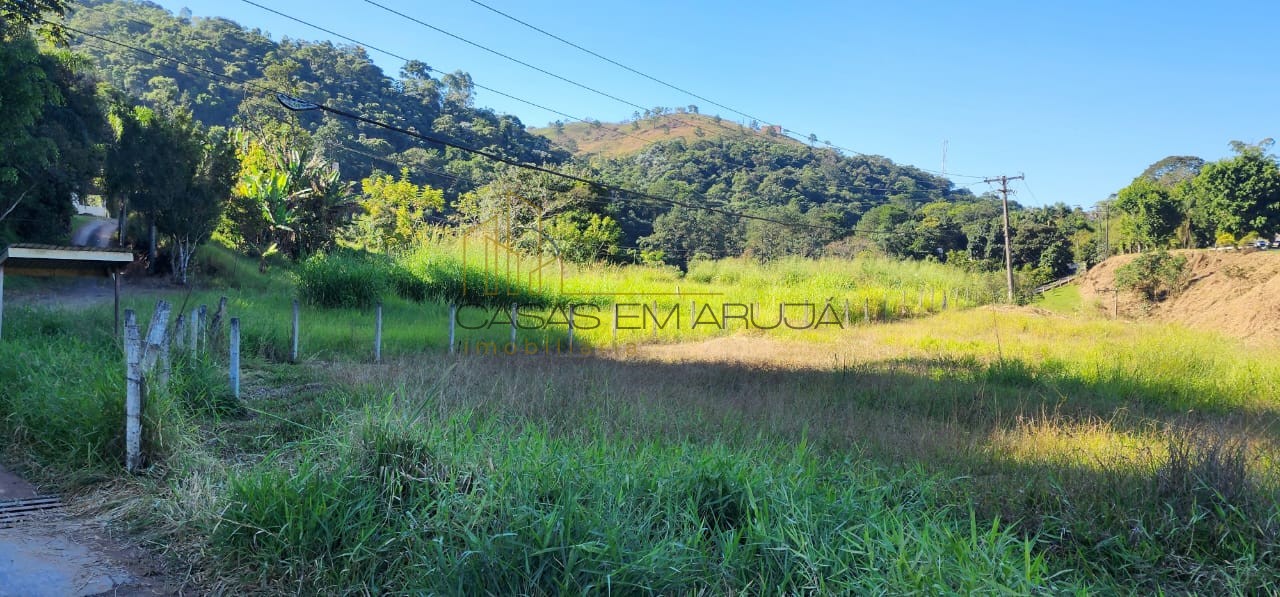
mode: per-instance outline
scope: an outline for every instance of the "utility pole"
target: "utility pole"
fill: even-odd
[[[1010,190],[1007,183],[1012,180],[1018,180],[1025,179],[1024,175],[1012,176],[1014,177],[1005,176],[984,179],[985,183],[1001,182],[1000,190],[1002,197],[1003,225],[1004,245],[1007,285],[1007,302],[1014,303],[1014,283],[1012,267],[1008,202],[1008,197]]]

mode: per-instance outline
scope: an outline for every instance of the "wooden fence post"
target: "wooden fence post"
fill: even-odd
[[[295,363],[298,362],[300,334],[300,306],[299,301],[295,299],[292,303],[292,321],[291,344],[290,360]]]
[[[376,307],[374,345],[374,362],[380,364],[381,360],[382,329],[383,327],[383,305],[380,301]]]
[[[219,300],[217,308],[212,316],[210,323],[210,337],[214,342],[221,339],[223,322],[226,316],[226,308],[228,300],[227,296],[222,296]]]
[[[847,297],[844,301],[844,324],[848,326],[852,325],[850,310],[850,303]]]
[[[199,346],[198,326],[199,322],[197,309],[193,308],[190,312],[188,322],[189,342],[188,349],[193,360],[198,356]]]
[[[172,335],[174,339],[174,348],[179,351],[185,350],[186,346],[186,332],[185,328],[186,316],[180,312],[176,318]]]
[[[158,301],[152,316],[142,349],[141,370],[144,378],[143,399],[150,384],[145,383],[145,379],[150,379],[155,367],[163,359],[167,359],[166,335],[171,307],[167,301]],[[167,381],[167,375],[163,375],[158,380],[157,387],[162,387]]]
[[[654,299],[653,304],[653,321],[652,336],[657,339],[658,331],[658,301]]]
[[[128,308],[125,312],[124,335],[124,345],[126,360],[126,402],[125,406],[126,422],[126,470],[131,473],[136,472],[141,460],[141,421],[142,377],[142,343],[135,311]]]
[[[230,318],[229,347],[229,374],[231,387],[234,398],[238,400],[240,397],[240,319],[237,317]]]
[[[449,324],[448,328],[449,332],[448,336],[449,344],[449,354],[455,354],[455,342],[457,305],[451,304],[449,306]]]
[[[510,343],[514,352],[517,340],[517,322],[516,324],[518,309],[518,303],[512,303],[510,316],[511,320],[510,339]]]
[[[111,275],[113,286],[114,308],[114,320],[113,333],[115,338],[119,339],[121,334],[120,323],[120,318],[121,314],[120,307],[120,279],[123,273],[119,271],[113,271]],[[0,268],[0,292],[2,292],[3,276]]]
[[[871,320],[870,310],[869,305],[869,298],[864,297],[864,319],[865,323],[869,324]]]
[[[616,348],[618,341],[618,307],[616,302],[614,302],[612,310],[612,342]]]
[[[574,322],[575,306],[571,304],[569,307],[568,318],[568,350],[571,356],[574,348],[574,341],[575,329]]]
[[[208,309],[206,305],[200,305],[197,310],[198,322],[198,330],[200,338],[200,346],[205,352],[209,352],[208,345],[208,319],[207,317]]]

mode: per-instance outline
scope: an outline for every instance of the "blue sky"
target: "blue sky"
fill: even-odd
[[[939,171],[947,142],[946,171],[960,175],[1026,174],[1026,185],[1014,183],[1018,201],[1031,206],[1057,202],[1089,206],[1127,184],[1148,165],[1168,155],[1194,155],[1213,160],[1230,155],[1229,141],[1280,137],[1279,2],[928,2],[919,0],[864,2],[651,1],[647,2],[483,0],[487,4],[618,61],[733,108],[856,151],[883,155],[900,162]],[[263,4],[401,55],[415,57],[440,70],[466,70],[479,83],[579,117],[618,122],[636,109],[563,83],[386,12],[361,0],[260,0]],[[745,118],[634,75],[507,20],[467,0],[378,2],[448,31],[643,106],[700,105],[702,112],[740,121]],[[186,6],[197,16],[224,16],[279,37],[322,39],[331,37],[238,0],[163,0],[158,3],[175,12]],[[479,90],[476,104],[516,115],[528,125],[542,125],[562,117]],[[395,75],[401,61],[370,51],[383,69]],[[954,181],[980,192],[990,187],[956,175]]]

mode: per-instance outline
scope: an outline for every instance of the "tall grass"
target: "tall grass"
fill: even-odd
[[[49,310],[9,307],[5,320],[5,337],[0,346],[0,427],[10,439],[7,450],[30,455],[30,463],[38,463],[56,472],[93,476],[114,469],[122,462],[124,422],[124,353],[111,334],[111,318],[101,309],[72,315]],[[166,391],[152,387],[144,404],[144,457],[151,463],[163,462],[181,449],[189,448],[189,416],[174,397],[204,394],[204,380],[179,368]],[[74,484],[75,478],[62,478]]]
[[[1271,358],[1215,336],[1171,327],[1068,318],[1013,308],[969,309],[822,335],[740,334],[692,343],[654,343],[612,358],[446,357],[446,305],[385,296],[384,365],[371,365],[372,311],[366,308],[304,309],[301,365],[286,364],[293,286],[270,274],[228,290],[196,291],[186,305],[213,304],[223,291],[244,327],[245,401],[230,400],[219,358],[182,367],[173,390],[147,403],[156,481],[133,511],[215,589],[302,593],[908,593],[1007,592],[1275,593],[1280,551],[1280,406],[1263,388],[1280,387]],[[123,364],[102,309],[77,320],[64,313],[10,310],[0,351],[0,426],[11,439],[8,453],[59,473],[119,471]],[[894,266],[873,261],[694,264],[688,275],[660,268],[584,267],[568,279],[644,290],[679,284],[682,296],[658,299],[676,305],[700,289],[787,300],[871,288],[921,303],[917,288],[953,283],[937,266]],[[443,252],[400,259],[418,280],[459,263]],[[128,304],[147,314],[154,296],[128,298]],[[504,342],[506,328],[467,333]]]
[[[818,458],[803,447],[762,446],[744,451],[720,445],[690,446],[656,441],[629,443],[552,436],[534,426],[519,429],[460,413],[444,422],[430,421],[399,409],[367,411],[354,426],[344,426],[296,451],[233,476],[212,538],[217,560],[228,571],[264,588],[318,593],[393,592],[532,594],[607,592],[656,594],[764,592],[842,594],[870,592],[1050,592],[1070,586],[1066,577],[1053,578],[1033,541],[1021,537],[997,521],[978,521],[972,514],[938,502],[934,480],[918,473],[894,474],[857,462]],[[406,396],[410,404],[430,397]]]

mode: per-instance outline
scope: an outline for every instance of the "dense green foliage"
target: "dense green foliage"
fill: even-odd
[[[1186,287],[1188,276],[1186,256],[1172,254],[1163,250],[1157,250],[1139,255],[1131,262],[1117,269],[1115,279],[1117,286],[1124,290],[1136,292],[1148,301],[1160,301],[1180,292]]]
[[[1280,233],[1280,157],[1267,153],[1274,141],[1266,139],[1256,144],[1235,141],[1231,143],[1236,156],[1209,163],[1195,157],[1171,156],[1153,164],[1127,187],[1120,190],[1112,204],[1120,213],[1117,240],[1122,245],[1137,249],[1174,247],[1193,248],[1234,243],[1234,239],[1249,237],[1270,240]]]
[[[161,48],[165,53],[237,79],[438,136],[476,148],[491,150],[526,162],[562,162],[568,155],[551,147],[547,139],[529,134],[517,118],[473,106],[471,77],[464,72],[440,73],[420,62],[407,63],[397,79],[387,75],[371,61],[363,48],[287,39],[274,42],[263,33],[220,18],[183,18],[147,2],[92,0],[81,3],[68,19],[69,26],[146,47]],[[356,181],[371,175],[375,167],[395,171],[409,167],[417,184],[426,183],[454,194],[471,189],[486,180],[493,166],[486,160],[451,149],[444,150],[377,127],[309,114],[293,116],[269,97],[246,96],[240,88],[124,48],[76,38],[72,46],[94,58],[105,80],[128,94],[150,101],[174,101],[190,106],[196,119],[210,126],[253,125],[265,120],[296,121],[314,137],[315,150],[328,161],[340,161],[343,180]]]
[[[30,35],[22,31],[4,34],[0,42],[0,80],[5,81],[0,96],[0,177],[0,241],[24,240],[40,242],[59,242],[70,233],[71,194],[87,195],[102,163],[102,145],[110,135],[88,63],[64,51],[40,52]]]
[[[422,301],[428,296],[427,283],[415,276],[402,265],[382,255],[346,250],[328,254],[317,254],[301,262],[296,271],[297,284],[299,297],[308,304],[330,308],[364,308],[371,307],[392,293],[409,300]]]

